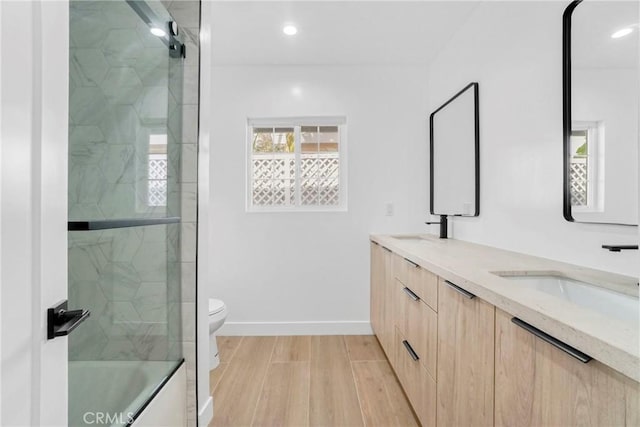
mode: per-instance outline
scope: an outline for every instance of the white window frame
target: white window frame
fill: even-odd
[[[347,121],[345,116],[326,116],[321,117],[288,117],[266,118],[248,118],[246,127],[247,133],[245,146],[246,150],[245,156],[246,160],[245,183],[245,211],[249,213],[282,212],[346,212],[348,208],[348,185],[347,132]],[[300,195],[300,174],[301,141],[300,126],[338,126],[339,136],[338,146],[339,160],[339,203],[335,205],[295,205],[289,206],[277,205],[257,206],[253,204],[253,167],[252,163],[253,147],[253,127],[293,127],[295,134],[296,190],[296,194]]]
[[[571,208],[573,213],[595,213],[604,211],[604,196],[605,156],[604,143],[605,139],[604,130],[604,123],[600,121],[572,121],[572,131],[586,131],[588,144],[587,159],[587,179],[588,183],[587,202],[587,206],[572,206]]]

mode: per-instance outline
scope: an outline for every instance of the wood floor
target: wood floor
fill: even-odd
[[[214,417],[209,426],[324,426],[329,427],[352,426],[415,426],[419,425],[399,384],[375,336],[281,336],[277,337],[218,337],[221,365],[210,373],[211,390],[214,400]]]

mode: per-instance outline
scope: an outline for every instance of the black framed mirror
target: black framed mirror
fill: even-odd
[[[430,211],[431,215],[449,216],[478,216],[480,211],[479,192],[479,86],[477,82],[472,82],[448,100],[430,115]]]
[[[639,50],[639,1],[626,1],[575,0],[565,9],[563,20],[563,212],[566,221],[638,226],[638,178]]]

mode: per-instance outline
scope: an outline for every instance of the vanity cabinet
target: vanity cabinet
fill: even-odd
[[[495,308],[490,304],[454,288],[435,274],[396,254],[388,252],[383,246],[372,244],[371,306],[372,326],[421,424],[425,426],[488,425],[493,424],[493,386],[494,322]],[[393,326],[391,332],[384,324]]]
[[[595,360],[584,363],[553,346],[512,322],[512,315],[498,309],[496,313],[496,334],[495,425],[500,426],[582,425],[605,426],[640,426],[640,415],[638,411],[640,396],[639,384]]]
[[[452,283],[380,245],[371,243],[371,324],[422,426],[567,426],[580,425],[603,426],[640,426],[640,384],[595,360],[583,363],[523,328],[531,325],[513,323],[511,315],[470,293],[463,283]]]
[[[495,310],[494,306],[476,297],[462,288],[440,278],[438,289],[438,352],[437,375],[437,426],[493,426],[494,396],[494,328]]]
[[[370,301],[371,319],[372,328],[388,358],[391,359],[394,357],[393,347],[394,335],[393,306],[391,302],[393,298],[393,290],[392,285],[394,281],[393,264],[393,259],[394,255],[388,248],[371,242],[371,297]]]

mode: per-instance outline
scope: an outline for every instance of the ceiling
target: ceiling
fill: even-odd
[[[212,41],[214,54],[213,63],[219,65],[319,65],[324,64],[347,65],[372,64],[428,64],[473,11],[478,1],[268,1],[218,1],[213,3]],[[283,35],[282,28],[285,23],[294,23],[298,29],[298,34],[292,37]]]

